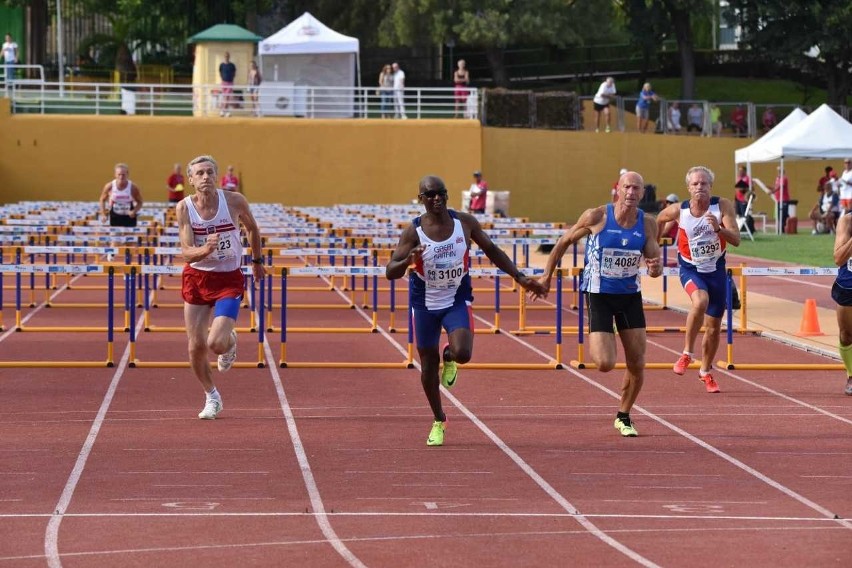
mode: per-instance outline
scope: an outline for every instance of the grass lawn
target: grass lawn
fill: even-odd
[[[697,77],[695,98],[701,100],[739,102],[753,102],[759,104],[782,104],[805,105],[815,108],[827,101],[825,90],[814,87],[806,87],[789,81],[762,79],[711,77]],[[652,78],[651,81],[656,92],[664,98],[675,100],[681,97],[681,78]]]
[[[753,243],[744,233],[740,247],[729,247],[732,254],[793,263],[805,266],[811,266],[834,267],[833,255],[834,235],[811,235],[809,230],[802,230],[796,235],[785,235],[765,234],[759,231],[754,234],[755,239]]]

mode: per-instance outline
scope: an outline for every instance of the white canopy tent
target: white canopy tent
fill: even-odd
[[[780,176],[784,176],[784,160],[823,159],[843,158],[852,156],[852,125],[828,106],[824,104],[811,114],[780,133],[769,138],[787,119],[762,138],[748,147],[735,151],[735,159],[738,163],[745,162],[751,178],[751,163],[755,163],[780,161]],[[776,232],[780,234],[781,202],[776,200],[777,209],[776,222]]]
[[[356,87],[360,87],[359,40],[339,33],[327,27],[309,13],[304,14],[273,35],[259,42],[259,65],[263,80],[260,90],[261,109],[264,114],[289,115],[321,117],[352,117],[355,113]]]

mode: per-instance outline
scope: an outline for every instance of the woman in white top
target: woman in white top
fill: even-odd
[[[593,99],[593,104],[596,115],[596,127],[595,131],[599,133],[601,118],[601,113],[605,114],[606,120],[605,132],[610,132],[610,115],[609,106],[616,94],[616,89],[613,77],[607,77],[600,86]]]

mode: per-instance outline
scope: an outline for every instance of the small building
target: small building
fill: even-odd
[[[235,64],[237,71],[234,83],[236,96],[238,101],[242,90],[246,86],[250,64],[254,57],[257,44],[263,38],[244,28],[231,24],[217,24],[189,38],[187,42],[195,45],[193,72],[194,109],[192,113],[196,116],[218,115],[219,99],[219,66],[224,60],[224,53],[229,53],[231,62]]]

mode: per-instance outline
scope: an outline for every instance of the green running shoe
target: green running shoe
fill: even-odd
[[[446,422],[438,421],[434,421],[431,429],[430,434],[427,440],[427,446],[442,446],[444,441],[444,433],[446,426]]]
[[[444,345],[442,352],[443,366],[441,373],[441,384],[446,388],[452,388],[456,382],[458,371],[458,367],[455,361],[448,360],[450,354],[449,345],[448,343]]]
[[[628,416],[628,418],[616,418],[614,425],[615,429],[619,431],[622,436],[627,437],[634,437],[638,436],[638,432],[633,425],[631,420]]]

